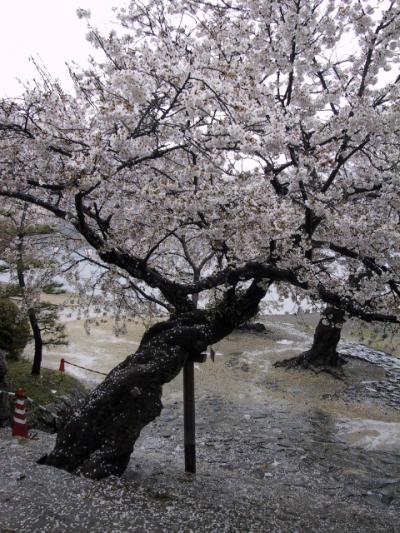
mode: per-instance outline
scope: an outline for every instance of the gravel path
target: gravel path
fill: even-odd
[[[276,406],[250,410],[207,395],[199,400],[198,408],[205,415],[198,418],[198,473],[195,477],[183,474],[181,419],[180,403],[169,405],[159,420],[143,433],[123,479],[114,478],[97,482],[72,476],[65,472],[37,465],[35,461],[52,446],[55,437],[40,432],[40,441],[20,441],[10,438],[5,430],[0,434],[1,444],[0,530],[4,531],[61,533],[66,532],[238,532],[312,531],[393,532],[398,531],[400,484],[400,456],[389,452],[373,452],[351,447],[337,439],[330,419],[320,412],[313,412],[303,417],[294,417]],[[208,417],[212,411],[219,413],[211,423]]]

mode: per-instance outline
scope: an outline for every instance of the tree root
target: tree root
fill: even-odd
[[[311,359],[309,350],[297,356],[274,363],[274,366],[279,368],[294,369],[309,370],[317,374],[324,372],[329,374],[336,379],[344,381],[345,375],[342,366],[348,362],[338,354],[336,358],[335,365],[332,365],[325,362],[316,362]]]

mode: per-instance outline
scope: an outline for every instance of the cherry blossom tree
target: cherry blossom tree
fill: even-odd
[[[367,3],[314,2],[307,6],[304,2],[290,2],[277,5],[214,4],[193,2],[191,12],[197,20],[206,20],[202,31],[221,35],[221,19],[226,21],[228,34],[236,35],[235,46],[253,47],[251,59],[256,60],[258,73],[253,76],[253,66],[247,63],[241,81],[248,79],[251,86],[243,89],[249,94],[255,86],[265,92],[257,98],[258,116],[262,117],[268,87],[276,105],[269,105],[268,120],[270,125],[275,112],[275,124],[282,123],[281,138],[286,140],[286,154],[276,147],[266,156],[261,150],[257,155],[277,194],[287,196],[304,205],[306,233],[313,241],[304,255],[309,260],[319,255],[319,244],[313,238],[327,221],[326,212],[341,208],[345,200],[351,211],[348,219],[353,227],[358,210],[362,209],[362,217],[372,219],[368,225],[379,238],[381,248],[384,232],[381,225],[392,219],[395,225],[389,230],[393,237],[396,231],[397,213],[395,205],[389,201],[388,210],[382,210],[373,199],[385,200],[382,188],[382,172],[394,169],[381,163],[390,159],[382,144],[383,153],[376,152],[377,140],[386,142],[378,131],[371,132],[371,123],[382,119],[398,100],[398,58],[395,41],[398,30],[398,4],[388,1],[382,10],[377,10]],[[316,330],[311,350],[278,366],[322,367],[329,370],[343,362],[336,351],[344,318],[342,310],[328,305]],[[340,253],[349,259],[355,259],[353,235],[345,226],[333,229],[336,242],[328,245],[337,252],[337,244],[341,243]],[[372,274],[364,259],[362,267],[353,265],[357,273],[346,267],[346,283],[358,291],[365,291],[365,280]],[[391,145],[395,152],[398,130],[385,127],[385,132],[394,135]],[[270,128],[263,130],[263,147],[269,142],[273,133]],[[364,39],[357,51],[348,44],[349,39]],[[376,258],[376,242],[371,250],[364,249],[365,258]],[[265,13],[269,16],[268,32],[260,31],[259,23],[266,20]],[[204,10],[215,15],[214,27],[204,17]],[[358,225],[356,229],[359,236],[369,234],[369,230]],[[320,201],[324,204],[324,220],[319,220]],[[239,109],[246,115],[251,107],[248,102]],[[244,51],[238,54],[240,63],[244,64],[243,57],[251,55]],[[343,275],[344,271],[335,264],[335,275]],[[396,198],[396,180],[389,179]],[[341,48],[349,53],[333,58]],[[294,134],[297,128],[297,137],[289,142],[289,133]],[[354,73],[356,56],[358,63],[358,77]],[[263,77],[263,83],[253,84],[257,77]],[[333,127],[347,126],[333,134]],[[398,290],[392,282],[388,292]],[[279,25],[279,40],[273,40]],[[319,128],[313,126],[317,113]],[[283,56],[287,60],[286,69],[282,66]],[[375,176],[370,175],[372,165]],[[253,128],[248,123],[247,132]],[[317,136],[322,132],[322,142]],[[339,224],[344,220],[337,216]],[[381,224],[375,222],[380,216]]]
[[[58,435],[55,449],[42,462],[95,478],[123,472],[141,429],[161,412],[161,385],[176,376],[187,359],[214,343],[256,314],[259,304],[273,283],[282,297],[295,293],[336,309],[343,317],[356,316],[364,320],[398,322],[399,270],[399,198],[398,194],[399,138],[399,2],[382,2],[378,9],[363,1],[285,0],[239,0],[185,1],[151,0],[147,2],[131,1],[128,7],[115,11],[122,29],[105,37],[89,25],[89,39],[98,50],[87,68],[70,65],[76,93],[68,94],[47,75],[27,89],[22,100],[1,102],[0,131],[1,135],[0,196],[32,203],[50,213],[83,237],[97,254],[94,259],[108,274],[102,287],[106,300],[112,288],[131,308],[144,302],[168,313],[169,319],[149,328],[137,351],[114,369]]]

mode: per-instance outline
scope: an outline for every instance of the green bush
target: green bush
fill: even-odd
[[[18,284],[12,284],[8,283],[10,284],[1,284],[0,287],[0,298],[3,299],[7,299],[15,297],[21,297],[22,293],[22,291]]]
[[[10,300],[5,298],[0,298],[0,350],[4,350],[10,359],[18,359],[30,338],[30,329],[28,320],[20,315],[18,306]]]

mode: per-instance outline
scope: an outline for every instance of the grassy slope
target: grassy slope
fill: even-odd
[[[83,389],[83,384],[71,376],[60,374],[59,371],[42,368],[41,375],[37,377],[31,375],[31,367],[32,363],[23,359],[18,361],[11,360],[7,360],[8,374],[11,384],[12,391],[19,387],[23,387],[27,396],[31,398],[41,405],[45,405],[54,401],[55,397],[67,394],[73,390],[78,388]]]
[[[397,330],[386,332],[379,328],[379,325],[375,327],[357,324],[353,329],[352,327],[345,337],[354,342],[360,342],[360,343],[375,349],[384,351],[394,355],[400,358],[400,332]]]

